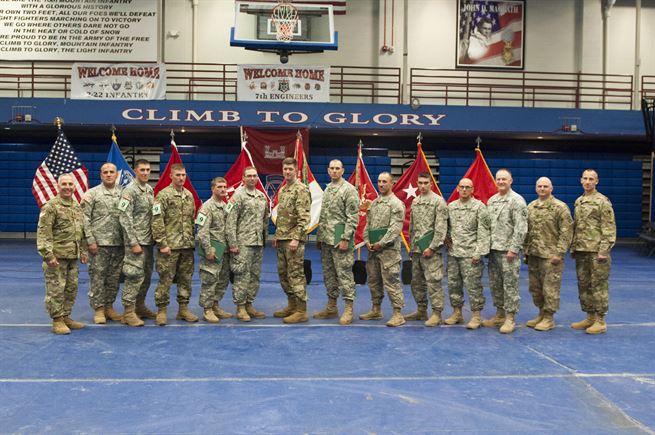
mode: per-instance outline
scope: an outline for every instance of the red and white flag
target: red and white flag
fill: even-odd
[[[60,128],[54,144],[49,154],[37,169],[33,181],[32,188],[32,192],[40,208],[58,194],[58,188],[57,179],[61,174],[72,173],[75,186],[74,195],[75,199],[80,202],[85,191],[89,189],[88,178],[88,172],[73,150],[62,129]]]
[[[228,170],[224,176],[227,186],[227,196],[225,199],[226,203],[233,196],[236,191],[244,186],[243,181],[243,174],[245,167],[254,166],[251,155],[248,149],[245,141],[242,141],[240,153],[232,167]],[[266,197],[268,203],[270,204],[270,199],[259,177],[257,181],[256,189],[262,192]]]
[[[489,198],[498,192],[497,187],[493,176],[485,160],[479,147],[475,149],[476,153],[476,156],[473,162],[464,175],[463,178],[469,178],[473,183],[474,189],[473,196],[477,199],[481,201],[486,205]],[[455,187],[447,202],[451,203],[459,198],[459,193]]]
[[[169,160],[156,185],[154,188],[154,194],[156,198],[158,193],[166,187],[171,184],[172,180],[170,174],[172,165],[175,164],[184,164],[183,163],[177,149],[174,139],[171,139],[171,154]],[[191,192],[194,198],[196,214],[202,205],[203,204],[191,182],[190,177],[187,170],[187,176],[185,182],[184,187]]]
[[[359,221],[355,233],[355,248],[361,247],[364,243],[363,235],[366,224],[366,218],[371,202],[375,200],[378,196],[374,183],[371,180],[364,163],[362,153],[362,143],[360,142],[358,146],[358,157],[355,169],[347,181],[354,186],[357,190],[360,201],[359,216]]]

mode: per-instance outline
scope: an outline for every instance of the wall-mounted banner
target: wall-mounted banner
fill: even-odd
[[[165,64],[161,63],[149,64],[124,64],[74,63],[72,67],[71,88],[71,99],[119,100],[160,100],[165,98],[166,80]]]
[[[18,60],[121,61],[156,61],[158,48],[158,0],[32,0],[26,1],[0,0],[0,60]]]
[[[300,65],[296,66],[278,65],[238,65],[237,100],[242,101],[315,102],[329,102],[330,78],[330,67]]]

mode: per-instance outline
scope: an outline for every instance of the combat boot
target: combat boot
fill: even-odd
[[[103,308],[102,306],[95,309],[94,315],[93,319],[95,324],[106,324],[106,320],[104,306]]]
[[[535,328],[537,324],[538,324],[543,320],[545,313],[543,309],[540,309],[538,315],[534,318],[526,322],[526,326],[531,328]]]
[[[450,325],[460,324],[464,322],[463,316],[462,313],[462,308],[460,307],[453,307],[453,312],[450,317],[447,318],[444,322],[445,324]]]
[[[145,298],[137,298],[135,310],[136,315],[141,318],[154,319],[156,318],[156,314],[147,308],[146,304],[145,303]]]
[[[327,303],[326,307],[322,310],[314,313],[313,318],[318,319],[327,319],[334,318],[338,317],[337,299],[329,297]]]
[[[389,321],[386,322],[386,326],[391,327],[396,327],[404,325],[406,323],[405,319],[401,313],[401,309],[399,308],[393,308],[393,312],[392,316]]]
[[[224,310],[219,306],[219,305],[217,301],[212,307],[212,309],[216,317],[220,319],[228,319],[233,317],[233,314]]]
[[[57,317],[59,318],[54,318],[52,322],[52,331],[54,334],[61,335],[65,335],[70,334],[71,330],[69,328],[65,323],[63,317]]]
[[[139,327],[144,326],[144,322],[135,314],[135,305],[129,305],[124,307],[124,313],[121,322],[122,323],[132,327]]]
[[[119,322],[122,320],[122,316],[117,312],[114,310],[112,305],[105,305],[105,317],[113,321]]]
[[[551,312],[544,311],[544,314],[542,319],[538,324],[534,326],[534,329],[538,331],[547,331],[553,329],[555,326],[554,317],[554,313],[549,313]]]
[[[176,320],[184,320],[188,322],[196,322],[198,321],[198,317],[193,314],[188,308],[188,304],[179,303],[179,309],[176,318]]]
[[[601,315],[597,314],[595,320],[594,324],[587,328],[586,331],[587,334],[601,334],[606,332],[607,328],[605,320],[603,315]]]
[[[594,324],[596,320],[596,314],[594,313],[587,313],[587,318],[581,321],[573,323],[569,326],[573,329],[580,330],[585,330]]]
[[[427,312],[427,308],[428,307],[420,305],[422,306],[417,306],[417,310],[414,312],[410,314],[404,316],[404,320],[409,321],[425,321],[428,319]]]
[[[78,330],[84,328],[86,325],[84,323],[76,321],[72,319],[68,316],[64,316],[63,320],[67,327],[72,330]]]
[[[281,318],[287,317],[288,316],[294,313],[296,309],[296,299],[294,295],[287,295],[288,301],[288,306],[273,313],[274,317]]]
[[[245,308],[245,305],[238,305],[237,309],[236,318],[240,321],[245,322],[249,322],[252,320],[251,319],[247,312]]]
[[[252,304],[253,303],[246,303],[245,307],[246,311],[251,318],[262,319],[266,317],[265,313],[261,311],[256,310]]]
[[[374,302],[370,311],[360,315],[359,318],[361,320],[382,320],[383,318],[383,314],[381,311],[381,304],[379,303],[375,304]]]
[[[439,311],[434,311],[434,309],[432,314],[428,320],[423,323],[427,327],[433,327],[438,326],[442,323],[441,312]]]
[[[466,324],[466,328],[470,330],[475,330],[481,327],[482,325],[481,315],[480,311],[472,311],[472,315],[470,321]]]
[[[482,322],[483,327],[500,327],[505,323],[506,319],[506,314],[504,309],[497,308],[495,315],[489,319]]]
[[[219,319],[211,308],[205,308],[203,314],[204,320],[210,323],[218,323]]]
[[[165,326],[167,323],[167,307],[165,306],[160,306],[162,307],[158,307],[158,313],[157,313],[155,321],[158,326]]]
[[[339,321],[340,326],[341,325],[349,325],[352,323],[353,319],[353,301],[351,300],[345,300],[345,304],[344,311]]]
[[[285,317],[283,320],[284,323],[291,324],[299,323],[308,321],[307,310],[307,302],[298,299],[296,303],[296,309],[294,313],[289,316]]]
[[[513,313],[507,313],[503,324],[500,328],[500,332],[504,334],[512,333],[514,331],[515,327],[515,314]]]

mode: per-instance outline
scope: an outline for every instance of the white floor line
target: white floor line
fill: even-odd
[[[161,328],[182,327],[207,327],[214,328],[218,327],[235,328],[294,328],[303,327],[307,328],[320,327],[359,328],[389,328],[383,323],[376,324],[364,323],[356,323],[346,326],[342,326],[336,323],[318,323],[312,322],[290,325],[281,323],[277,324],[269,324],[253,322],[251,323],[226,323],[212,324],[204,322],[199,322],[195,323],[170,323]],[[16,327],[52,327],[51,323],[0,323],[0,327],[5,327],[9,328]],[[655,327],[655,322],[646,322],[642,323],[607,323],[609,329],[616,327]],[[96,328],[101,328],[116,327],[125,328],[126,325],[113,322],[105,325],[86,324],[87,327]],[[403,329],[412,328],[428,329],[420,321],[415,324],[407,323],[399,328]],[[465,324],[457,325],[441,325],[437,328],[429,328],[437,332],[440,328],[465,328]],[[159,326],[151,323],[146,323],[145,327],[151,327],[160,328]],[[568,329],[569,327],[565,325],[557,325],[556,328]],[[525,326],[516,326],[521,329],[526,328]]]

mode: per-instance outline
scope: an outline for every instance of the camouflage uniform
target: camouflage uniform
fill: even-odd
[[[120,211],[119,221],[123,231],[123,238],[125,242],[123,272],[125,279],[122,297],[122,302],[124,306],[134,305],[139,298],[144,300],[150,286],[154,263],[153,252],[153,239],[151,226],[152,222],[152,209],[154,201],[153,188],[147,184],[142,185],[136,179],[123,189],[118,207]],[[130,248],[141,245],[143,253],[135,255]]]
[[[608,198],[595,190],[594,194],[581,196],[575,201],[573,240],[571,246],[571,252],[574,256],[576,263],[576,271],[578,282],[579,297],[582,310],[588,313],[594,313],[604,316],[608,310],[609,295],[608,282],[611,264],[610,252],[616,241],[616,229],[614,213],[611,203]],[[598,261],[598,255],[608,256],[607,260],[603,262]]]
[[[433,311],[442,312],[444,303],[444,296],[442,283],[443,273],[443,261],[441,250],[447,231],[448,213],[448,208],[442,197],[431,191],[424,195],[420,195],[413,200],[410,213],[409,235],[411,248],[410,252],[412,261],[412,278],[411,287],[413,296],[419,308],[427,309],[428,294]],[[434,232],[432,239],[428,247],[435,253],[428,258],[423,257],[423,252],[418,245],[418,241],[430,231]]]
[[[119,221],[119,211],[118,206],[120,199],[120,190],[116,187],[108,190],[102,183],[86,192],[83,198],[81,206],[84,213],[84,231],[86,239],[88,245],[96,244],[98,248],[97,254],[90,257],[89,262],[89,272],[90,280],[88,294],[90,305],[94,310],[104,306],[111,306],[116,299],[119,288],[119,281],[123,263],[124,252],[122,230]]]
[[[352,270],[354,262],[353,251],[354,235],[359,219],[359,198],[356,189],[349,183],[343,180],[338,184],[330,183],[324,192],[323,196],[317,236],[317,241],[321,243],[321,258],[324,280],[328,297],[337,300],[341,288],[344,300],[355,301],[355,285]],[[337,246],[339,242],[335,240],[335,227],[338,223],[346,226],[340,239],[350,243],[349,249],[342,251]]]
[[[485,205],[480,201],[471,197],[467,202],[463,202],[459,199],[448,204],[448,233],[452,243],[448,251],[448,259],[447,268],[449,297],[451,305],[455,308],[461,308],[464,304],[463,285],[467,288],[471,307],[471,311],[480,311],[484,308],[485,302],[482,284],[483,262],[482,257],[488,254],[490,243],[490,232],[489,219]],[[471,263],[474,257],[481,258],[477,264]]]
[[[207,310],[223,298],[229,282],[230,263],[229,250],[226,248],[222,256],[214,261],[209,261],[201,255],[199,270],[201,281],[201,289],[199,299],[199,305]],[[197,237],[201,248],[205,255],[217,254],[211,244],[211,240],[227,244],[226,233],[226,221],[228,206],[223,200],[217,200],[212,197],[203,204],[197,216],[196,222],[198,229]]]
[[[287,296],[294,296],[301,301],[307,301],[306,280],[304,273],[304,256],[306,236],[310,221],[311,195],[307,186],[297,179],[293,184],[286,184],[281,187],[278,194],[278,211],[275,238],[277,242],[277,264],[280,283]],[[294,252],[289,249],[289,243],[293,240],[299,240],[299,246]]]
[[[380,305],[384,297],[384,289],[386,287],[393,309],[402,309],[404,305],[404,297],[400,279],[401,249],[400,238],[405,216],[405,205],[391,192],[385,196],[380,196],[373,201],[368,212],[364,234],[364,242],[369,243],[369,230],[387,228],[385,235],[378,241],[383,250],[374,252],[369,250],[366,266],[369,286],[373,305]]]
[[[37,250],[44,260],[42,266],[45,279],[45,306],[51,318],[56,318],[70,316],[76,298],[78,287],[78,257],[87,254],[86,242],[83,237],[83,213],[78,203],[73,199],[67,200],[57,196],[44,205],[40,213],[37,232]],[[59,264],[57,267],[49,267],[46,262],[56,257]]]
[[[188,305],[192,290],[191,283],[194,267],[194,255],[193,251],[195,246],[193,231],[195,210],[194,196],[185,188],[181,191],[177,191],[171,184],[158,193],[153,206],[152,232],[153,237],[159,248],[156,252],[156,269],[159,275],[159,281],[155,291],[155,302],[159,308],[168,306],[170,301],[170,287],[175,278],[177,285],[177,302],[181,305]],[[167,246],[171,249],[170,255],[166,256],[159,251]]]
[[[538,308],[550,313],[555,313],[559,308],[561,283],[564,266],[564,257],[572,239],[572,220],[569,208],[565,203],[552,196],[544,201],[538,199],[531,202],[528,206],[528,230],[524,245],[524,252],[528,259],[529,277],[529,289],[534,303]],[[553,255],[562,258],[558,265],[551,264],[550,259]]]
[[[519,276],[521,264],[520,253],[527,231],[527,206],[525,200],[518,194],[510,189],[506,195],[494,194],[487,203],[487,209],[490,217],[491,243],[489,258],[489,273],[490,287],[494,305],[498,309],[504,309],[506,313],[517,313],[520,305],[519,282]],[[517,257],[512,262],[508,261],[506,255],[509,250],[516,253]]]

